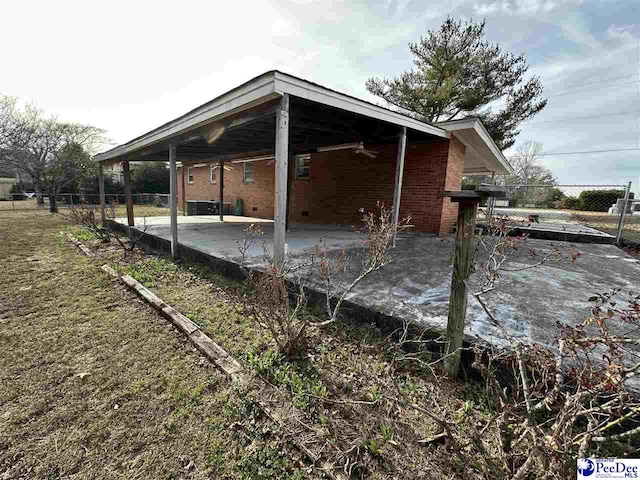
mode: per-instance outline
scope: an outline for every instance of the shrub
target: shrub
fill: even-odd
[[[581,210],[581,203],[579,199],[575,197],[566,197],[562,199],[561,198],[559,208],[563,209],[576,210]]]
[[[534,195],[534,205],[539,208],[557,208],[562,200],[565,196],[561,190],[557,188],[544,188],[541,192]]]
[[[624,190],[586,190],[581,192],[578,198],[580,202],[580,209],[585,211],[606,212],[620,198],[624,198],[625,192]]]

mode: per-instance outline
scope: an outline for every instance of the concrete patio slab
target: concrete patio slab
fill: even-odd
[[[177,221],[178,225],[197,224],[212,224],[221,223],[219,216],[207,215],[195,215],[193,216],[177,216]],[[170,225],[170,216],[151,216],[147,217],[134,217],[134,225],[139,228],[143,227],[145,224],[149,226],[155,226]],[[224,223],[240,223],[244,224],[259,223],[273,223],[273,220],[252,217],[238,216],[229,216],[224,216]],[[116,222],[126,225],[128,221],[126,217],[115,218]]]
[[[640,261],[626,254],[614,245],[592,244],[574,244],[580,255],[575,262],[554,260],[533,269],[503,273],[494,291],[484,297],[512,337],[554,348],[558,330],[557,323],[574,324],[582,321],[589,312],[588,298],[595,293],[621,288],[621,295],[631,291],[640,292]],[[446,326],[454,247],[453,239],[441,239],[428,234],[406,233],[399,236],[392,262],[357,285],[348,299],[358,306],[401,322],[405,320],[438,333],[443,332]],[[210,221],[198,223],[186,223],[182,220],[178,226],[180,243],[213,257],[236,263],[241,259],[237,243],[242,240],[247,223]],[[286,239],[289,254],[294,261],[301,261],[318,242],[323,241],[331,249],[346,249],[354,252],[362,240],[349,229],[327,226],[293,226]],[[470,296],[465,331],[467,341],[484,341],[498,346],[510,341],[489,320],[479,304]],[[558,242],[530,239],[507,263],[508,268],[517,269],[535,262]],[[147,228],[147,233],[165,239],[170,239],[169,226],[159,222]],[[263,261],[262,241],[258,241],[249,253],[251,266],[259,266]],[[264,243],[270,248],[274,229],[268,222],[264,227]],[[305,282],[320,289],[320,280],[312,274],[307,274]],[[535,249],[539,254],[535,259],[530,256],[529,249]],[[624,326],[620,325],[617,331],[623,331]]]
[[[579,243],[592,243],[609,244],[611,245],[616,243],[616,237],[591,227],[579,224],[546,223],[542,224],[537,224],[533,223],[514,227],[513,233],[517,235],[527,234],[530,238],[548,240]]]
[[[271,252],[273,248],[273,221],[248,217],[224,216],[224,222],[213,216],[187,216],[178,218],[178,233],[179,243],[191,247],[218,258],[237,263],[241,263],[241,255],[237,244],[245,238],[245,230],[251,223],[260,223],[264,233],[247,253],[247,265],[256,266],[263,262],[264,246]],[[349,227],[310,225],[291,225],[286,239],[287,255],[294,256],[305,254],[322,241],[330,248],[345,248],[356,244],[361,240]],[[135,217],[135,226],[140,229],[147,223],[147,233],[167,240],[171,239],[169,217],[146,217],[146,219]],[[127,218],[118,218],[117,222],[126,226]]]
[[[616,237],[581,223],[581,221],[574,217],[575,212],[569,210],[513,208],[496,207],[495,215],[508,216],[514,228],[514,234],[527,234],[530,238],[548,240],[585,243],[616,244]],[[538,222],[530,222],[528,217],[532,214],[538,216]]]

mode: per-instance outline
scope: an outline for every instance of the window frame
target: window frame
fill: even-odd
[[[187,182],[188,184],[192,184],[194,183],[194,179],[193,170],[194,167],[190,166],[188,167],[187,168]]]
[[[248,184],[254,183],[255,177],[255,169],[253,163],[255,162],[243,162],[243,183]],[[250,170],[251,174],[251,179],[247,181],[247,167],[250,163],[251,167]]]
[[[215,164],[211,164],[210,167],[210,176],[209,178],[210,184],[216,184],[217,182],[217,176],[215,170],[215,169],[219,166]]]
[[[301,180],[307,180],[310,178],[311,162],[311,154],[299,154],[294,156],[295,170],[295,178]],[[307,165],[304,165],[300,166],[299,163],[302,159],[303,162],[307,160]],[[301,171],[306,171],[306,175],[301,175]]]

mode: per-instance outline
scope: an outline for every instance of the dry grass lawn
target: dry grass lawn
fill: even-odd
[[[573,215],[582,222],[592,227],[613,235],[617,235],[617,228],[618,216],[597,212],[577,212]],[[623,238],[640,244],[640,216],[636,216],[626,215],[623,233]]]
[[[161,316],[112,281],[96,264],[73,248],[59,233],[64,226],[63,218],[42,212],[0,217],[0,479],[120,478],[134,479],[223,478],[303,478],[295,452],[290,451],[287,440],[238,389],[199,356]]]
[[[443,442],[440,425],[416,409],[407,406],[407,402],[427,406],[446,418],[456,419],[465,438],[477,431],[478,425],[486,426],[491,415],[490,401],[475,381],[460,384],[434,378],[429,369],[412,362],[398,361],[398,355],[403,355],[398,346],[375,327],[344,320],[325,328],[310,328],[305,342],[295,359],[287,359],[276,353],[273,340],[255,321],[252,314],[253,293],[241,284],[224,278],[196,265],[177,262],[152,252],[137,251],[124,257],[121,250],[92,239],[85,230],[72,228],[74,235],[95,251],[96,264],[108,263],[122,274],[131,275],[195,322],[212,338],[236,357],[264,383],[278,389],[276,396],[258,388],[259,395],[276,409],[283,406],[286,431],[292,434],[310,450],[352,473],[354,478],[399,479],[483,478],[483,472],[491,471],[496,460],[490,456],[482,458],[473,451],[452,452]],[[404,399],[402,404],[382,399],[382,394]],[[311,308],[306,313],[321,321],[320,313]],[[487,436],[496,435],[492,425],[487,425]],[[431,437],[441,438],[432,443]]]
[[[48,205],[38,207],[35,198],[32,198],[13,202],[9,201],[0,201],[0,218],[6,218],[12,215],[21,215],[29,211],[48,212]],[[134,205],[134,213],[136,217],[151,216],[169,216],[169,208],[160,207],[153,205],[141,204],[143,205]],[[124,204],[120,204],[117,209],[117,217],[126,217],[126,208]],[[64,213],[66,206],[63,202],[59,202],[59,210]]]

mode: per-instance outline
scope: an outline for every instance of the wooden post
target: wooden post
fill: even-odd
[[[445,353],[447,357],[444,362],[447,373],[450,379],[455,379],[459,372],[461,348],[463,343],[463,339],[467,302],[467,291],[465,283],[470,273],[472,263],[474,230],[476,221],[476,214],[479,200],[470,200],[460,201],[458,212],[453,272],[450,292],[448,321],[446,333]]]
[[[128,226],[134,226],[134,219],[133,202],[130,181],[130,174],[129,161],[125,160],[123,163],[123,172],[124,182],[125,198],[127,214]]]
[[[275,262],[282,262],[285,257],[286,220],[287,200],[288,166],[289,108],[289,98],[288,94],[284,94],[281,100],[280,107],[276,113],[275,163],[275,204],[274,227],[274,249],[273,253]]]
[[[406,131],[406,127],[402,127],[401,134],[399,138],[396,168],[395,183],[393,201],[393,222],[397,225],[399,221],[399,217],[401,193],[403,178],[404,163],[406,150],[406,140],[407,136]],[[396,247],[396,235],[394,232],[393,241],[393,246]]]
[[[443,196],[450,197],[452,202],[459,202],[456,234],[454,263],[449,304],[448,320],[446,334],[444,366],[450,379],[457,378],[460,366],[461,350],[463,341],[467,301],[467,290],[465,282],[470,275],[473,257],[473,242],[477,211],[478,205],[483,198],[502,198],[506,197],[506,192],[502,187],[482,184],[474,190],[468,190],[453,192],[445,191]]]
[[[104,228],[106,223],[105,198],[105,192],[104,177],[103,164],[99,163],[98,175],[99,177],[99,189],[100,201],[101,223]]]
[[[222,223],[224,220],[223,208],[224,198],[224,159],[221,155],[219,162],[219,218]]]
[[[177,178],[176,155],[176,147],[172,145],[169,148],[170,178],[170,216],[171,238],[171,252],[172,258],[177,258],[178,249],[177,213]]]

